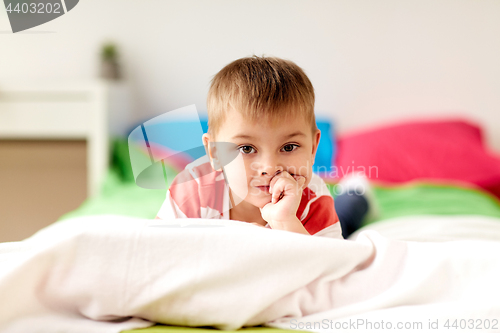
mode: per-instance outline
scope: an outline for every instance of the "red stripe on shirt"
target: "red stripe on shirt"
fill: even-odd
[[[321,196],[311,203],[308,214],[305,218],[301,221],[307,231],[312,235],[340,221],[339,220],[334,207],[334,199],[330,196]],[[303,200],[307,203],[308,200]],[[297,213],[297,215],[300,220],[300,217]],[[300,213],[302,214],[303,209]]]

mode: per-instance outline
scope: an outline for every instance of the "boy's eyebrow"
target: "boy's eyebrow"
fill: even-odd
[[[306,136],[303,132],[299,131],[295,132],[294,132],[285,136],[284,138],[287,139],[297,136]],[[249,135],[239,134],[241,135],[236,135],[231,138],[233,139],[253,139],[254,137]]]
[[[296,136],[305,136],[305,134],[303,132],[299,131],[292,133],[284,137],[286,138],[290,138]]]
[[[241,135],[236,135],[231,138],[234,139],[239,139],[237,138],[246,139],[251,139],[254,137],[247,135],[243,135],[243,134]]]

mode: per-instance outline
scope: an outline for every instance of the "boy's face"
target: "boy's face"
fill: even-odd
[[[304,189],[309,183],[312,175],[312,167],[320,137],[319,129],[313,135],[310,124],[302,117],[291,118],[274,124],[265,120],[252,122],[242,116],[240,112],[232,110],[227,113],[226,118],[215,138],[216,142],[229,142],[234,144],[239,154],[238,159],[241,163],[230,163],[224,170],[232,192],[233,197],[239,193],[243,193],[247,195],[239,198],[252,205],[261,208],[271,201],[271,195],[269,191],[269,184],[277,171],[286,171],[292,175],[305,177]],[[203,134],[203,141],[206,147],[209,141],[215,141],[207,134]]]

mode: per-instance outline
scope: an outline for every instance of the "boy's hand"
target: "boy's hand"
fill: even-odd
[[[293,177],[286,171],[282,171],[281,173],[273,177],[270,183],[270,189],[269,191],[272,195],[272,201],[260,209],[263,219],[268,222],[272,229],[276,229],[287,230],[296,229],[303,226],[296,216],[296,213],[301,200],[302,192],[305,181],[305,177],[297,175]]]

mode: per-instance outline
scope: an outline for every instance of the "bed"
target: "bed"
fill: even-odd
[[[316,171],[322,176],[334,198],[339,180],[351,170],[368,170],[374,166],[378,168],[368,177],[372,180],[373,191],[379,210],[378,217],[364,220],[363,227],[350,237],[353,241],[364,231],[374,231],[391,240],[441,243],[452,240],[471,240],[497,243],[500,239],[500,171],[500,158],[486,148],[480,126],[462,118],[441,120],[423,120],[392,124],[382,127],[352,133],[338,137],[333,133],[333,126],[326,120],[321,125],[324,133],[328,133],[329,140],[323,140],[326,153],[318,159],[323,169],[316,167]],[[98,195],[89,199],[77,209],[62,216],[55,224],[61,224],[85,216],[122,215],[134,218],[153,219],[165,197],[165,190],[144,189],[137,186],[130,166],[127,139],[115,137],[111,144],[111,165]],[[190,327],[157,324],[151,327],[122,331],[127,333],[140,332],[151,333],[168,331],[203,332],[214,327]],[[261,331],[298,330],[326,332],[340,329],[290,325],[288,320],[287,325],[277,322],[274,327],[255,326],[241,328],[248,331]],[[171,180],[180,169],[174,163],[167,166],[167,178]],[[366,318],[378,318],[376,311]],[[497,249],[496,245],[492,245],[491,249]],[[455,314],[469,313],[459,311]]]

